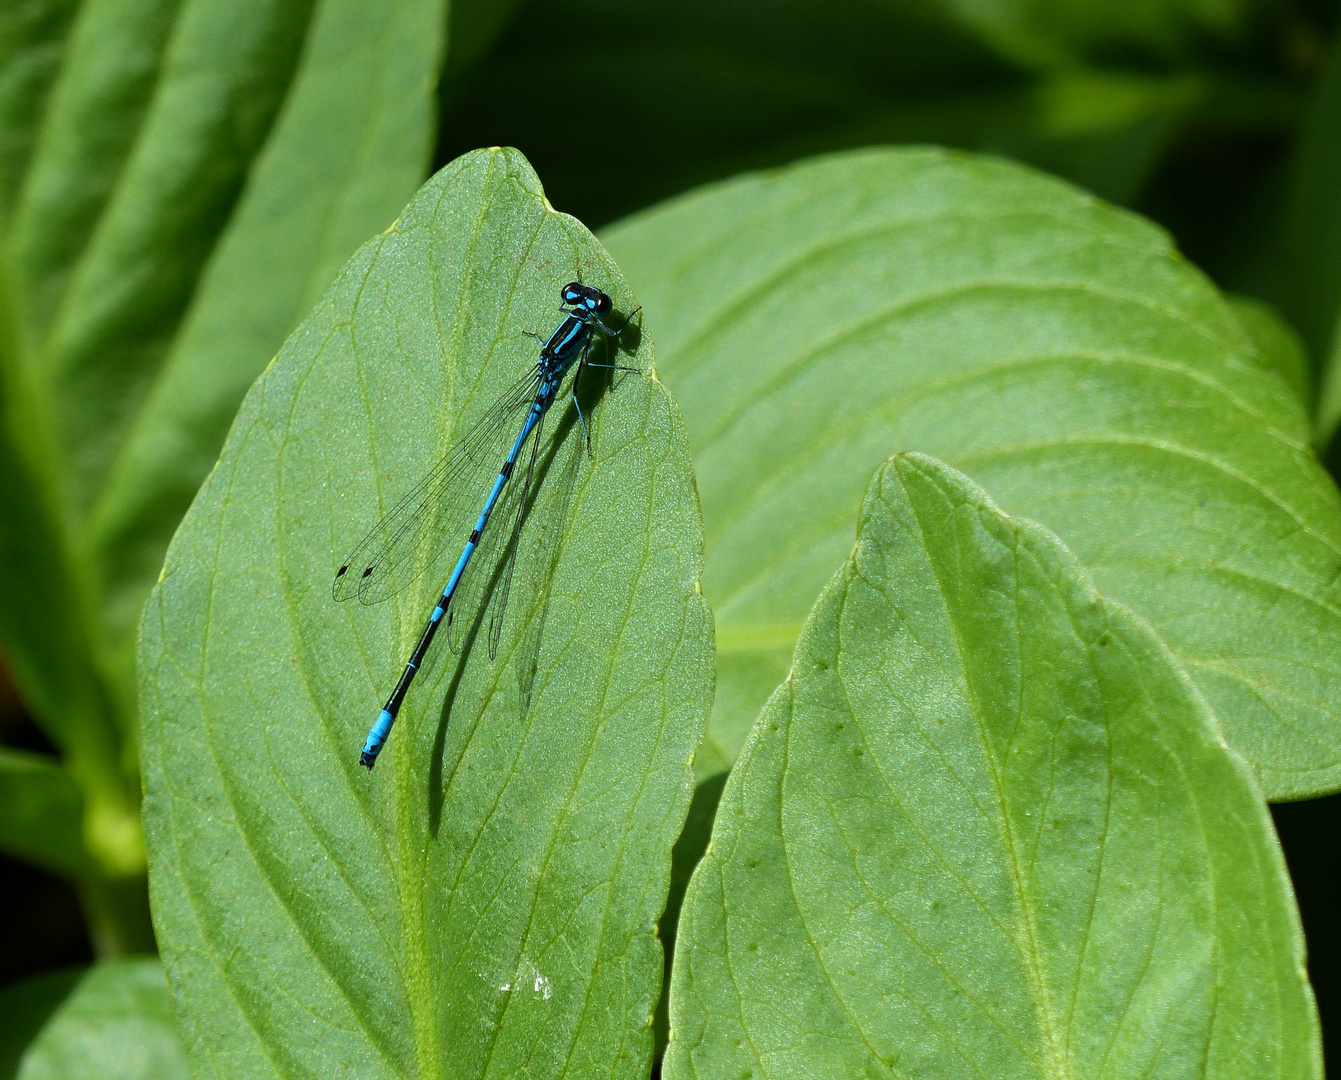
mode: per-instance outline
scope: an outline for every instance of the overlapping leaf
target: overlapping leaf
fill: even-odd
[[[611,229],[605,237],[658,325],[663,373],[684,410],[703,501],[707,546],[704,586],[719,623],[720,679],[705,769],[729,764],[760,704],[782,676],[802,617],[851,542],[853,521],[869,471],[890,453],[911,448],[936,454],[981,481],[1006,508],[1054,528],[1094,574],[1102,590],[1152,621],[1211,701],[1231,740],[1256,766],[1270,797],[1289,798],[1335,789],[1341,779],[1341,496],[1309,451],[1309,422],[1298,398],[1261,358],[1227,304],[1155,227],[1055,181],[1004,162],[929,150],[873,150],[821,159],[699,191]]]
[[[1078,562],[1046,529],[1001,514],[977,485],[930,458],[907,454],[878,472],[865,501],[856,550],[821,596],[798,642],[791,674],[766,706],[721,795],[710,849],[691,880],[677,938],[665,1076],[670,1079],[810,1076],[1053,1077],[1320,1078],[1322,1069],[1317,1018],[1305,977],[1302,939],[1279,849],[1251,770],[1226,744],[1201,695],[1145,623],[1096,593]]]
[[[184,1004],[194,1065],[200,1075],[531,1076],[645,1075],[662,960],[654,929],[667,892],[671,848],[690,800],[690,761],[706,720],[711,689],[711,622],[698,589],[701,536],[689,457],[675,406],[650,371],[650,338],[621,362],[640,368],[583,391],[593,436],[589,457],[571,404],[561,397],[546,428],[540,494],[523,532],[524,551],[548,553],[519,567],[496,662],[479,636],[457,656],[440,639],[411,691],[389,745],[371,776],[356,765],[357,751],[443,583],[433,575],[375,608],[333,602],[329,581],[354,543],[536,357],[525,331],[545,333],[556,324],[559,286],[578,276],[607,289],[625,314],[634,304],[614,265],[580,225],[548,208],[534,174],[515,150],[471,153],[432,179],[389,233],[362,249],[246,399],[218,465],[177,535],[144,623],[141,653],[145,723],[146,818],[159,941]]]
[[[162,966],[157,959],[139,958],[96,964],[75,981],[64,973],[45,976],[26,985],[28,995],[46,1007],[61,1001],[19,1061],[14,1080],[71,1080],[96,1077],[100,1080],[187,1080],[191,1075],[182,1043],[177,1033]]]

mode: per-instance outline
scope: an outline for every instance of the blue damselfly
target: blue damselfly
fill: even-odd
[[[542,345],[537,363],[501,396],[443,458],[355,548],[336,572],[332,593],[338,602],[356,596],[366,605],[382,601],[420,577],[454,534],[462,539],[463,548],[399,680],[371,728],[359,757],[360,764],[372,769],[441,623],[459,624],[477,611],[481,602],[489,601],[488,645],[491,658],[496,654],[546,416],[569,370],[577,366],[571,396],[590,451],[590,432],[577,395],[583,369],[590,367],[636,370],[589,360],[595,330],[618,340],[637,308],[615,330],[602,320],[614,310],[610,296],[596,288],[572,281],[560,290],[565,319]],[[483,491],[484,470],[496,464],[508,437],[511,443],[489,490]],[[514,481],[514,471],[529,440],[531,446],[522,475]],[[470,528],[470,504],[481,507]]]

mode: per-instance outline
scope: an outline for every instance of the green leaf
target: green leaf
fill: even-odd
[[[88,546],[104,586],[106,628],[124,686],[133,684],[135,635],[142,605],[157,576],[170,537],[215,459],[242,396],[291,330],[317,302],[338,270],[360,243],[390,224],[427,172],[434,122],[430,84],[441,58],[443,0],[403,0],[372,5],[356,0],[327,0],[314,10],[303,59],[267,144],[252,165],[245,190],[213,252],[151,393],[126,433],[88,518]]]
[[[4,587],[0,589],[0,627],[6,661],[30,711],[44,724],[59,747],[64,742],[61,719],[95,711],[90,684],[96,684],[96,676],[88,667],[86,654],[62,655],[80,631],[73,588],[59,559],[51,557],[60,550],[61,535],[35,475],[40,465],[24,442],[15,438],[26,410],[15,406],[14,331],[5,276],[0,266],[0,413],[7,423],[0,427],[0,503],[6,510],[0,517],[0,569]]]
[[[662,960],[654,929],[666,897],[671,849],[691,799],[691,759],[707,718],[712,682],[711,619],[699,591],[701,532],[687,447],[675,403],[651,373],[650,337],[620,359],[641,371],[583,384],[593,454],[565,397],[547,422],[538,499],[530,510],[496,662],[477,628],[460,656],[441,638],[431,651],[372,776],[356,766],[357,750],[420,632],[451,561],[378,608],[335,604],[329,583],[349,550],[536,355],[523,330],[546,334],[557,322],[558,288],[578,275],[608,290],[623,313],[635,305],[614,264],[577,221],[552,211],[526,161],[514,150],[473,152],[432,178],[389,232],[361,249],[246,398],[217,465],[178,532],[144,620],[141,648],[146,825],[159,944],[192,1025],[186,1037],[198,1075],[513,1076],[647,1075]]]
[[[12,211],[0,239],[0,359],[7,430],[0,438],[6,489],[18,502],[3,522],[0,598],[0,629],[25,700],[57,746],[84,794],[90,848],[104,871],[143,874],[135,723],[134,645],[139,616],[173,531],[211,465],[245,390],[359,243],[388,225],[425,174],[433,132],[433,81],[441,56],[445,0],[279,0],[86,0],[63,39],[57,9],[28,0],[16,23],[0,23],[0,170],[12,173]],[[22,93],[37,114],[9,124],[5,94],[37,51],[56,67]]]
[[[878,150],[829,157],[695,192],[610,230],[605,238],[658,326],[662,373],[684,410],[703,504],[706,542],[704,587],[719,627],[719,694],[701,769],[729,764],[762,701],[785,673],[790,648],[812,599],[851,544],[851,525],[869,472],[891,452],[917,448],[974,475],[1006,508],[1052,527],[1088,566],[1102,590],[1152,621],[1211,701],[1235,746],[1255,765],[1271,798],[1300,797],[1341,787],[1341,496],[1308,450],[1309,425],[1297,397],[1262,363],[1231,309],[1156,228],[1060,183],[999,161],[931,150]]]
[[[89,862],[82,835],[83,821],[81,792],[71,776],[55,759],[41,755],[0,748],[0,850],[59,873],[76,876],[88,870]]]
[[[83,969],[64,969],[29,978],[0,990],[0,1080],[14,1080],[24,1055],[35,1038],[56,1010],[69,995],[84,973]]]
[[[1270,370],[1275,371],[1297,396],[1306,409],[1310,409],[1312,397],[1312,381],[1307,352],[1300,336],[1273,305],[1249,296],[1228,294],[1226,298],[1257,350],[1259,361]]]
[[[58,72],[71,22],[78,6],[78,0],[27,0],[8,3],[0,8],[0,231],[1,235],[17,187],[30,157],[47,96]]]
[[[1045,528],[1001,514],[977,485],[932,459],[910,453],[878,472],[863,508],[856,550],[820,597],[797,646],[791,675],[770,700],[726,785],[709,849],[686,895],[675,959],[666,1077],[816,1076],[1025,1077],[1322,1077],[1318,1021],[1304,971],[1303,939],[1271,821],[1249,767],[1228,748],[1201,695],[1144,622],[1097,593],[1077,560]]]
[[[15,1080],[186,1080],[191,1076],[183,1044],[176,1028],[162,967],[157,958],[106,962],[92,967],[63,1002],[24,1055]]]

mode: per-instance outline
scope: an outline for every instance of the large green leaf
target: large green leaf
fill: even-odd
[[[157,958],[111,961],[92,967],[74,986],[22,1057],[15,1080],[189,1080],[190,1071],[173,1016],[163,969]],[[33,987],[34,992],[62,989],[67,978],[63,974]]]
[[[729,765],[761,703],[782,676],[801,621],[819,589],[851,544],[853,521],[869,471],[892,451],[923,449],[972,474],[1008,508],[1054,528],[1088,566],[1103,590],[1152,621],[1212,702],[1232,741],[1255,764],[1270,797],[1298,797],[1341,786],[1341,497],[1308,449],[1309,425],[1298,398],[1256,352],[1228,305],[1154,227],[1067,186],[1005,162],[930,150],[875,150],[832,157],[702,190],[611,229],[605,239],[638,291],[658,329],[663,374],[684,409],[703,505],[707,546],[704,585],[718,622],[719,687],[703,770]]]
[[[0,632],[25,699],[84,791],[90,847],[102,870],[119,876],[144,874],[135,747],[134,643],[139,614],[176,524],[210,467],[243,393],[358,244],[388,225],[425,175],[435,124],[433,82],[441,57],[445,0],[279,0],[86,0],[65,36],[58,4],[26,0],[23,11],[0,19],[0,185],[0,202],[12,203],[0,242],[0,360],[7,431],[1,437],[8,511],[0,522],[5,559],[0,587]],[[12,90],[38,115],[8,108]]]
[[[707,719],[712,675],[710,616],[698,589],[701,535],[689,456],[676,407],[652,374],[649,337],[620,361],[640,369],[583,390],[593,443],[588,457],[573,408],[562,398],[546,427],[538,498],[529,513],[497,661],[473,634],[460,656],[438,639],[372,776],[357,767],[357,748],[418,635],[451,561],[378,608],[336,605],[329,584],[344,555],[536,355],[524,331],[546,332],[556,323],[559,286],[578,275],[609,290],[622,312],[634,303],[615,266],[580,224],[549,209],[534,174],[516,150],[471,153],[429,181],[391,231],[362,248],[247,397],[218,464],[178,532],[145,617],[140,656],[144,710],[145,815],[159,943],[192,1025],[186,1035],[198,1075],[515,1076],[646,1075],[662,960],[654,929],[667,893],[671,849],[691,798],[691,759]]]
[[[1146,623],[1096,593],[1081,565],[1046,529],[1000,513],[980,488],[935,460],[907,454],[878,472],[865,503],[855,551],[820,597],[797,646],[792,672],[767,705],[721,796],[711,845],[685,896],[675,959],[667,1078],[827,1076],[1321,1078],[1319,1026],[1304,970],[1303,942],[1283,860],[1251,770],[1226,744],[1202,697]]]
[[[0,634],[7,663],[33,714],[46,720],[49,733],[63,755],[63,767],[80,788],[86,820],[84,837],[91,864],[115,874],[144,874],[144,854],[131,785],[122,770],[117,727],[110,723],[105,690],[86,650],[70,647],[84,638],[77,589],[61,556],[64,536],[55,522],[49,489],[40,480],[50,463],[39,455],[34,440],[16,438],[30,432],[30,399],[23,391],[15,369],[15,336],[4,269],[0,264],[0,417],[9,422],[0,426]],[[28,835],[24,813],[0,817],[0,845],[10,852],[31,851],[34,837]],[[56,859],[67,873],[75,868],[74,848],[64,844],[44,855],[47,867]],[[135,936],[143,947],[149,947],[147,910],[142,910]],[[70,837],[63,824],[53,826],[56,833]],[[55,796],[69,809],[65,796]]]

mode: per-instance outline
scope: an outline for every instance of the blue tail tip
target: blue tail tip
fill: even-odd
[[[360,752],[359,764],[371,771],[376,763],[377,755],[366,750]]]

